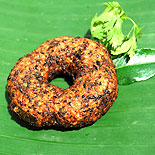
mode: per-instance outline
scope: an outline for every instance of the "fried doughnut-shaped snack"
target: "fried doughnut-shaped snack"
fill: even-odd
[[[96,42],[86,38],[72,37],[56,37],[58,38],[51,39],[45,42],[32,52],[19,59],[12,70],[8,78],[7,89],[10,102],[10,109],[16,113],[22,119],[28,122],[29,124],[40,127],[45,126],[56,126],[68,128],[73,127],[80,127],[91,124],[93,123],[107,112],[117,97],[118,93],[117,78],[113,63],[106,48],[102,45]],[[60,73],[62,74],[66,74],[72,77],[74,83],[69,88],[63,89],[49,83],[54,77]]]

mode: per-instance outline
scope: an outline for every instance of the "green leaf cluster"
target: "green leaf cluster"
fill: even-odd
[[[119,55],[123,53],[127,53],[131,58],[135,53],[134,51],[137,47],[137,41],[141,35],[141,29],[132,19],[128,17],[121,7],[118,2],[108,2],[110,3],[105,3],[103,4],[107,7],[106,8],[103,13],[99,16],[95,15],[91,22],[91,33],[92,39],[95,39],[106,46],[111,54],[114,55]],[[127,35],[124,35],[123,32],[123,24],[124,20],[129,20],[131,21],[133,25],[131,29]]]

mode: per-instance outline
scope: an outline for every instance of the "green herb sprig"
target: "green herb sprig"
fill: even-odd
[[[127,53],[130,58],[136,53],[134,52],[137,47],[137,40],[140,38],[141,34],[141,30],[142,28],[137,25],[130,17],[128,17],[121,7],[118,2],[109,2],[103,4],[107,7],[106,8],[103,13],[99,16],[95,15],[91,22],[91,33],[92,39],[96,39],[101,43],[105,45],[108,49],[111,55],[119,55],[123,53]],[[131,29],[127,35],[124,35],[122,31],[123,24],[124,20],[128,20],[132,22],[133,25]]]

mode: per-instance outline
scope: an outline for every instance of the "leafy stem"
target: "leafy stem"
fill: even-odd
[[[137,46],[137,40],[140,38],[141,34],[141,29],[131,18],[127,16],[118,2],[108,2],[110,3],[105,3],[106,8],[107,7],[103,13],[99,16],[96,15],[92,20],[91,25],[91,34],[93,39],[97,39],[100,43],[102,43],[108,48],[111,55],[119,55],[123,53],[127,53],[128,54],[130,58],[135,54],[134,50],[136,50]],[[131,29],[126,36],[124,35],[122,31],[123,23],[124,20],[129,20],[131,21],[133,25]],[[132,32],[132,36],[131,34]]]

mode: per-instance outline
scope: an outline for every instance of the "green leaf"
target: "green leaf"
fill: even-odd
[[[111,2],[109,3],[105,3],[105,7],[106,5],[107,7],[103,13],[99,16],[97,18],[97,14],[92,20],[91,25],[91,30],[92,38],[96,38],[100,40],[98,41],[104,44],[107,44],[108,47],[111,44],[113,48],[115,48],[123,43],[124,36],[122,32],[122,26],[123,20],[119,17],[124,15],[124,13],[122,9],[118,3],[116,2]]]
[[[63,131],[50,128],[38,129],[28,126],[17,117],[9,113],[6,91],[7,77],[18,59],[24,55],[32,51],[43,42],[51,38],[59,36],[77,36],[84,37],[89,28],[91,19],[97,11],[98,15],[104,9],[103,0],[74,0],[22,0],[0,0],[0,155],[92,155],[154,155],[155,153],[155,104],[155,77],[152,78],[146,81],[138,82],[131,85],[123,86],[119,86],[119,91],[118,98],[106,115],[92,125],[78,130],[67,131]],[[127,1],[123,0],[119,0],[119,3],[123,6],[130,17],[132,16],[139,24],[144,26],[143,35],[139,43],[140,48],[148,47],[151,48],[155,48],[154,39],[154,29],[155,25],[154,18],[155,14],[154,9],[154,0],[145,1],[143,0],[133,0]],[[53,83],[59,86],[66,86],[65,80],[55,79]]]
[[[92,19],[91,24],[91,34],[93,39],[97,39],[100,43],[104,44],[109,50],[110,54],[114,55],[118,55],[124,53],[126,53],[131,57],[135,54],[134,51],[137,47],[137,40],[140,38],[141,34],[141,29],[131,18],[127,17],[127,16],[118,2],[107,2],[109,3],[104,3],[107,8],[104,11],[101,15],[97,16],[97,15]],[[131,29],[127,35],[125,36],[122,31],[123,31],[123,24],[124,20],[128,20],[132,22],[133,25]]]
[[[149,78],[155,75],[155,50],[149,49],[139,49],[135,52],[137,53],[128,61],[128,63],[123,66],[116,67],[119,84],[125,85],[130,84],[137,81],[147,80]]]

